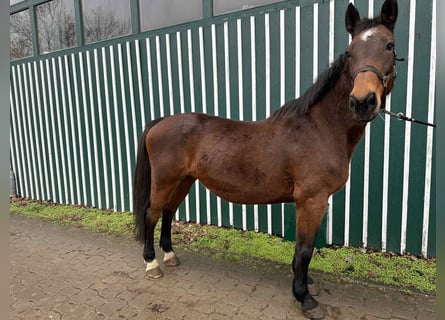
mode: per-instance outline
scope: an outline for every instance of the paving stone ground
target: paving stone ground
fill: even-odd
[[[198,320],[203,319],[222,320],[226,319],[257,320],[306,319],[291,294],[292,274],[290,268],[279,267],[269,264],[259,266],[212,257],[183,249],[176,251],[182,263],[179,267],[163,268],[165,273],[163,279],[151,280],[144,278],[144,264],[141,256],[142,246],[126,238],[93,233],[77,228],[43,222],[11,213],[10,230],[10,319],[143,319],[176,320],[183,319]],[[387,287],[374,287],[358,284],[329,282],[320,274],[313,274],[319,293],[317,298],[325,312],[327,320],[375,320],[379,319],[416,320],[432,320],[436,318],[436,297],[419,294],[407,295]]]

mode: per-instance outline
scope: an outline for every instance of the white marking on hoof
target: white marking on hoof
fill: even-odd
[[[159,264],[157,260],[155,258],[153,261],[149,262],[145,261],[146,263],[146,267],[145,271],[147,272],[154,269],[159,268]]]
[[[174,251],[169,251],[171,252],[164,252],[164,254],[163,263],[167,266],[176,266],[180,265],[180,262],[176,255]]]
[[[158,279],[162,277],[163,277],[163,273],[159,266],[159,265],[156,259],[151,262],[146,262],[146,267],[145,272],[146,270],[146,275],[151,279]]]
[[[164,252],[164,256],[163,261],[164,262],[171,259],[174,259],[176,255],[175,255],[174,251],[169,251],[171,252]]]

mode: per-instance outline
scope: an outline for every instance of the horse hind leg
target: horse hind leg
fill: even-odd
[[[163,259],[163,263],[168,267],[180,265],[180,261],[172,247],[171,232],[171,227],[173,216],[175,211],[168,210],[163,211],[161,232],[160,245],[164,255]]]
[[[164,255],[163,259],[163,263],[167,266],[176,266],[180,265],[180,261],[176,254],[173,250],[172,246],[171,233],[171,226],[174,214],[176,210],[174,211],[170,209],[163,210],[162,217],[161,233],[160,242],[160,246],[162,250]]]
[[[154,246],[154,231],[162,211],[169,211],[164,209],[166,209],[170,198],[176,188],[177,184],[175,183],[162,185],[162,188],[152,188],[150,206],[147,210],[146,221],[146,229],[143,256],[146,263],[146,269],[145,269],[147,277],[151,279],[157,279],[162,277],[163,273],[156,258]]]
[[[154,243],[154,232],[155,228],[160,216],[160,210],[153,210],[152,208],[148,208],[146,226],[146,232],[144,244],[143,255],[146,266],[145,272],[149,279],[157,279],[162,277],[163,273],[159,266],[156,256],[153,243]]]
[[[167,267],[176,266],[180,265],[180,261],[172,247],[171,231],[173,216],[180,204],[184,199],[188,193],[195,179],[191,177],[186,177],[179,185],[172,195],[170,200],[163,212],[162,221],[161,235],[160,240],[160,246],[164,254],[163,262]]]

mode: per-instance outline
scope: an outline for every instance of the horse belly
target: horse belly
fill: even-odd
[[[254,174],[241,174],[235,170],[232,171],[221,168],[219,172],[215,172],[202,170],[197,177],[202,184],[213,193],[222,198],[228,201],[239,204],[264,204],[286,202],[293,201],[293,182],[289,181],[284,176],[279,179],[274,178],[266,174],[262,174],[257,170],[252,170]]]
[[[252,188],[248,186],[242,185],[235,187],[228,188],[226,187],[222,189],[221,184],[215,185],[210,184],[200,180],[201,183],[214,194],[227,201],[238,204],[267,204],[287,202],[294,201],[291,195],[283,193],[279,193],[275,191],[271,190],[267,190],[256,188]]]

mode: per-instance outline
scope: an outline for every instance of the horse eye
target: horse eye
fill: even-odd
[[[394,43],[388,43],[386,46],[386,50],[390,50],[389,51],[393,50],[395,46]]]
[[[352,57],[351,56],[350,52],[348,51],[345,52],[345,53],[348,58]]]

